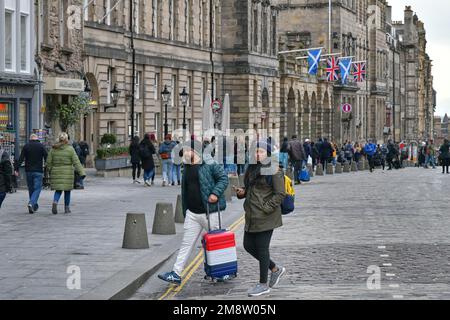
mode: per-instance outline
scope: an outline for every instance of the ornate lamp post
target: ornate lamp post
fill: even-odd
[[[168,134],[168,116],[167,111],[168,105],[169,99],[170,101],[171,92],[168,91],[167,86],[166,84],[164,88],[164,89],[161,93],[162,99],[165,105],[165,113],[164,132],[164,139]]]
[[[180,94],[180,98],[183,105],[183,130],[185,130],[187,129],[186,116],[186,106],[188,102],[189,96],[190,95],[186,92],[186,88],[184,87],[182,92]]]

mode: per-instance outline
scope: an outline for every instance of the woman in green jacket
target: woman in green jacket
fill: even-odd
[[[54,145],[48,156],[47,162],[47,166],[50,176],[51,189],[55,191],[52,209],[52,214],[58,214],[57,206],[64,190],[65,214],[70,213],[71,190],[73,190],[74,184],[74,168],[81,177],[85,178],[85,172],[73,147],[69,143],[69,139],[67,133],[61,133],[59,137],[59,142]]]
[[[270,175],[272,169],[270,163],[265,166],[266,161],[271,155],[271,145],[265,141],[261,141],[252,148],[250,152],[255,152],[255,159],[246,171],[244,179],[245,188],[236,188],[237,197],[241,199],[246,198],[244,205],[246,226],[245,224],[244,247],[246,251],[259,261],[260,271],[260,282],[255,288],[248,290],[248,295],[252,297],[259,296],[269,293],[271,288],[275,287],[278,283],[281,277],[286,271],[284,267],[278,266],[270,259],[270,255],[269,248],[274,229],[278,228],[282,226],[282,220],[281,205],[285,197],[284,172],[277,165],[275,173]],[[271,270],[271,277],[268,284],[268,270]]]

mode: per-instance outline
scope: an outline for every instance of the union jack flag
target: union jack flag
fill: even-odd
[[[331,81],[330,82],[339,80],[339,78],[338,74],[339,68],[337,60],[339,60],[335,57],[329,57],[327,61],[327,68],[325,69],[327,74],[327,81]]]
[[[352,74],[355,81],[358,82],[362,82],[366,80],[366,63],[364,62],[357,62],[359,63],[354,63],[353,72]]]

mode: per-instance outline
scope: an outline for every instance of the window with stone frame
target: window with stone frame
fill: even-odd
[[[252,21],[253,23],[253,51],[258,51],[258,44],[259,40],[258,35],[258,25],[259,21],[258,16],[258,7],[255,3],[253,10],[253,17]]]
[[[60,0],[59,3],[59,42],[61,47],[70,48],[70,35],[67,22],[68,18],[68,8],[69,4],[67,0]]]
[[[192,42],[192,0],[185,0],[185,42],[188,43]]]
[[[154,38],[159,37],[160,33],[160,14],[159,14],[161,9],[160,6],[160,0],[152,0],[152,34]]]
[[[269,53],[268,52],[268,29],[267,31],[268,26],[268,22],[267,7],[263,7],[262,20],[262,52],[265,54]]]
[[[275,10],[272,13],[272,21],[271,25],[272,29],[272,34],[271,38],[272,44],[272,55],[275,56],[277,55],[277,44],[278,40],[277,33],[277,14]]]

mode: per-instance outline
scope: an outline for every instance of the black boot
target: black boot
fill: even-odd
[[[57,203],[53,203],[52,208],[52,212],[54,215],[58,214],[57,207]]]
[[[69,206],[65,206],[65,214],[67,214],[71,213],[70,207]]]

